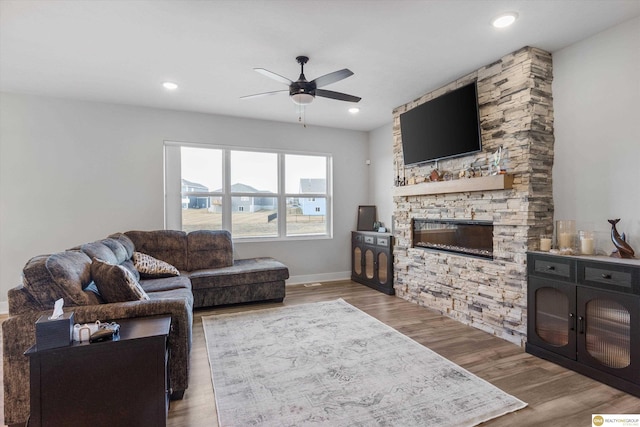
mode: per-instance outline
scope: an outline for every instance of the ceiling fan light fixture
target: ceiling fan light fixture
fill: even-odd
[[[348,109],[348,112],[352,114],[356,114],[361,110],[357,107],[352,107]]]
[[[314,96],[308,93],[297,93],[292,95],[291,94],[291,99],[295,104],[304,106],[312,103],[314,99]]]

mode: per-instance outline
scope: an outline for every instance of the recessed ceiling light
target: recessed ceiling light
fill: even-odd
[[[356,114],[361,110],[357,107],[352,107],[348,109],[349,113],[354,114]]]
[[[497,28],[504,28],[509,26],[513,24],[518,18],[518,14],[514,12],[505,13],[500,15],[492,20],[492,25]]]
[[[174,90],[178,88],[178,86],[176,83],[170,82],[167,81],[162,84],[164,88],[170,90]]]

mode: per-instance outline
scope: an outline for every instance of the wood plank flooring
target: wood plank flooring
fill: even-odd
[[[306,287],[302,285],[288,286],[284,306],[341,298],[505,391],[528,403],[528,407],[483,424],[490,427],[538,426],[591,427],[591,413],[640,414],[640,399],[539,358],[526,354],[522,348],[471,327],[465,326],[434,311],[376,291],[351,281],[329,282],[317,287]],[[282,304],[254,304],[195,311],[194,316],[190,382],[183,400],[171,402],[168,420],[168,427],[217,427],[215,403],[201,318],[208,315],[254,310],[280,306]],[[0,400],[0,410],[4,404]]]
[[[376,291],[351,281],[325,283],[319,287],[288,286],[284,306],[341,298],[505,391],[528,403],[528,407],[483,424],[490,427],[533,426],[554,425],[566,427],[591,426],[591,413],[640,413],[640,399],[539,358],[526,354],[522,348],[441,315],[437,312]],[[169,427],[205,427],[217,426],[215,404],[201,319],[206,315],[263,309],[278,306],[282,304],[257,304],[196,311],[194,317],[190,383],[183,400],[172,402],[168,422]]]

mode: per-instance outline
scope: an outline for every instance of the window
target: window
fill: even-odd
[[[284,154],[287,203],[286,232],[288,236],[316,234],[326,233],[328,223],[327,216],[328,196],[327,187],[329,163],[330,158],[326,156],[317,156]]]
[[[229,229],[234,238],[282,239],[314,236],[323,237],[330,236],[331,189],[331,156],[324,154],[292,154],[288,153],[242,150],[229,147],[209,147],[172,143],[165,143],[166,196],[165,215],[167,228],[188,231],[203,229]]]
[[[222,229],[222,184],[223,180],[222,167],[223,151],[218,149],[203,150],[191,147],[181,147],[180,154],[180,161],[182,176],[180,181],[182,206],[181,219],[182,229],[187,232],[199,229]]]

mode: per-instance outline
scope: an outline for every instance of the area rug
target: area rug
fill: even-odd
[[[233,314],[207,316],[202,318],[207,345],[220,426],[401,426],[471,426],[525,407],[526,403],[508,394],[340,299],[335,301],[298,305]]]

